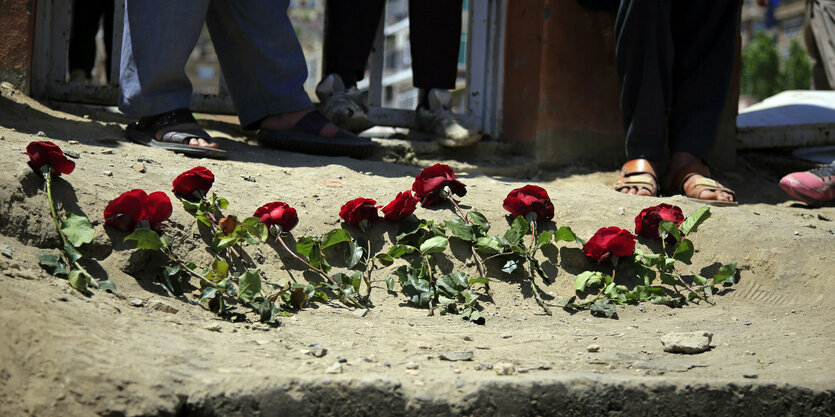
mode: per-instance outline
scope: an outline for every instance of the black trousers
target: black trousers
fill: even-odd
[[[714,143],[733,71],[737,38],[736,23],[739,5],[737,0],[694,1],[672,0],[621,0],[617,14],[615,30],[617,67],[622,87],[621,104],[626,140],[626,155],[628,159],[642,158],[659,161],[663,158],[664,142],[668,138],[670,152],[688,152],[705,161]]]
[[[413,72],[414,87],[426,89],[438,88],[443,89],[454,89],[456,76],[461,32],[462,0],[409,0],[409,9],[411,59]],[[363,78],[368,59],[385,0],[328,0],[324,46],[324,75],[335,73],[341,77],[347,86],[351,86]]]

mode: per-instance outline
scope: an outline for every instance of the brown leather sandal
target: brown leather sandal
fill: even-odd
[[[657,176],[654,169],[649,161],[645,159],[635,159],[629,161],[624,164],[621,170],[620,175],[614,185],[614,190],[619,192],[624,189],[632,187],[649,192],[649,196],[658,196],[658,183]]]
[[[670,184],[670,189],[671,193],[680,193],[692,200],[715,206],[737,206],[737,204],[735,192],[723,186],[711,177],[710,169],[705,165],[701,163],[692,163],[676,171],[672,178],[673,180]],[[728,201],[712,199],[706,199],[700,198],[704,191],[713,191],[717,196],[719,192],[725,192],[733,196],[734,201]],[[696,179],[687,184],[688,180],[694,175],[700,175],[704,177]]]

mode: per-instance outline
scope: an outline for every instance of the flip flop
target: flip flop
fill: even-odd
[[[378,145],[370,139],[358,136],[342,128],[332,137],[319,136],[320,129],[331,122],[321,113],[315,110],[308,113],[298,121],[292,129],[288,130],[262,129],[258,132],[257,137],[260,145],[288,151],[318,155],[333,156],[346,156],[358,159],[364,159],[373,154]]]
[[[624,164],[621,170],[620,175],[614,185],[614,190],[619,192],[624,189],[633,187],[639,190],[643,189],[650,193],[650,196],[658,196],[658,180],[650,161],[643,159],[635,159],[629,161]]]
[[[687,197],[691,200],[714,206],[739,206],[736,197],[735,192],[723,186],[715,180],[710,178],[711,174],[708,167],[701,163],[692,163],[676,171],[672,178],[671,187],[679,187],[672,193],[680,193]],[[705,191],[711,191],[715,193],[724,192],[733,195],[734,201],[728,201],[709,199],[703,199],[698,197]],[[686,184],[693,175],[701,175],[703,178],[696,179],[688,184]]]
[[[126,138],[132,142],[163,149],[191,156],[225,159],[227,154],[225,150],[187,145],[190,138],[201,138],[208,141],[212,140],[211,136],[205,131],[199,128],[177,129],[168,129],[158,141],[155,137],[156,133],[160,131],[176,125],[196,122],[192,114],[186,109],[178,109],[160,115],[152,119],[129,124],[126,130]]]

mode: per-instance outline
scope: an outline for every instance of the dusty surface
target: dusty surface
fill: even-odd
[[[518,276],[494,275],[492,300],[482,300],[486,324],[482,327],[453,316],[427,317],[426,311],[408,306],[403,297],[375,287],[370,311],[364,317],[337,304],[319,304],[282,320],[279,327],[221,321],[190,297],[169,298],[153,278],[161,259],[133,251],[121,241],[125,234],[102,226],[101,213],[107,202],[130,188],[170,192],[173,177],[197,164],[210,168],[218,178],[212,190],[232,201],[226,212],[247,216],[262,204],[279,199],[297,208],[301,220],[293,236],[319,235],[341,224],[337,211],[344,202],[362,195],[385,203],[410,185],[421,167],[384,161],[400,158],[432,163],[401,149],[371,161],[308,156],[259,148],[226,124],[206,123],[230,153],[229,161],[197,160],[121,141],[118,120],[95,116],[89,119],[53,110],[3,88],[0,106],[0,245],[7,245],[13,256],[0,256],[0,415],[558,415],[690,414],[695,415],[823,415],[835,412],[835,326],[833,320],[835,209],[810,209],[787,200],[776,186],[774,173],[742,158],[737,170],[724,173],[723,179],[742,196],[740,208],[712,208],[713,216],[695,236],[694,272],[717,263],[738,262],[742,270],[739,284],[716,300],[718,306],[690,305],[676,309],[648,304],[620,308],[617,320],[555,310],[553,317],[543,316]],[[508,227],[500,202],[510,190],[531,182],[547,188],[557,208],[553,226],[567,225],[585,239],[603,225],[633,229],[635,215],[644,207],[662,202],[680,205],[686,213],[700,206],[682,198],[625,197],[609,190],[615,170],[596,171],[576,167],[554,172],[515,167],[525,178],[490,176],[483,172],[515,171],[512,166],[463,164],[449,161],[469,190],[460,202],[485,214],[499,234]],[[48,139],[76,155],[77,170],[55,182],[56,200],[72,212],[87,214],[97,227],[97,238],[87,249],[89,270],[98,278],[110,278],[118,287],[118,294],[98,292],[88,299],[40,269],[35,255],[53,250],[57,242],[39,179],[29,170],[23,150],[29,141]],[[575,244],[561,244],[545,263],[555,282],[543,286],[549,299],[562,300],[572,294],[573,277],[588,267]],[[211,259],[193,217],[176,204],[168,233],[179,253],[199,263]],[[659,339],[673,330],[713,332],[712,350],[696,355],[665,354]],[[279,259],[276,246],[262,245],[246,249],[276,282],[288,279],[288,269],[301,279],[297,264]],[[448,207],[416,210],[420,218],[442,220],[454,217]],[[473,351],[473,361],[441,361],[443,353]],[[447,251],[444,268],[473,270]],[[379,221],[372,232],[389,245],[388,225]],[[328,351],[322,358],[307,354],[317,344]],[[161,303],[175,308],[176,314],[153,308]],[[374,278],[386,278],[391,270],[377,271]],[[142,307],[130,306],[136,298],[145,301]]]

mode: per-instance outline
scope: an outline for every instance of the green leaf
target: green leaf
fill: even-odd
[[[163,242],[158,234],[154,230],[143,228],[136,228],[131,234],[124,238],[124,241],[135,241],[135,247],[138,249],[143,249],[158,250],[163,246]]]
[[[251,236],[261,242],[265,242],[268,237],[268,229],[266,225],[262,223],[259,218],[255,217],[250,217],[243,220],[241,224],[242,228]]]
[[[385,280],[387,288],[387,291],[394,291],[394,279],[391,277],[389,277],[385,279]]]
[[[87,277],[83,274],[81,270],[71,270],[68,275],[68,279],[71,286],[80,292],[84,294],[90,294],[89,290],[87,289],[88,283]]]
[[[415,247],[408,245],[398,244],[391,247],[387,253],[389,255],[394,258],[399,258],[407,254],[413,253],[417,251]]]
[[[696,283],[698,285],[705,285],[707,282],[707,278],[704,277],[698,274],[695,274],[694,277],[694,283]]]
[[[261,284],[260,275],[257,270],[248,270],[243,274],[241,275],[238,281],[239,287],[239,293],[238,298],[245,303],[250,303],[254,301],[257,296],[261,294]]]
[[[345,255],[345,262],[348,268],[352,268],[358,264],[362,258],[364,253],[364,249],[353,241],[349,241],[348,247],[346,248]]]
[[[468,213],[468,217],[471,222],[479,229],[482,234],[486,233],[490,228],[490,223],[484,215],[479,212],[473,210]]]
[[[711,216],[709,207],[705,206],[696,210],[688,216],[683,222],[681,226],[681,233],[684,235],[688,235],[697,232],[698,227]]]
[[[606,287],[603,292],[606,297],[611,298],[616,298],[618,294],[618,290],[615,285],[613,281],[606,286]]]
[[[576,277],[575,282],[575,291],[579,292],[583,292],[588,288],[592,288],[598,286],[602,283],[604,278],[602,273],[598,271],[584,271]]]
[[[491,255],[502,252],[502,245],[500,240],[494,237],[479,237],[476,241],[475,250],[481,254],[487,255]]]
[[[215,197],[213,194],[213,198],[215,199],[215,202],[220,209],[222,210],[227,208],[229,204],[228,200],[224,198],[220,197]]]
[[[241,239],[235,235],[228,235],[220,237],[217,236],[213,238],[212,244],[212,248],[217,252],[221,252],[236,244]]]
[[[610,318],[616,315],[616,306],[607,300],[605,299],[598,299],[590,306],[590,310],[593,315],[604,316]]]
[[[459,218],[456,219],[445,221],[445,225],[452,233],[454,235],[466,241],[470,241],[471,242],[476,240],[476,237],[472,227]]]
[[[228,274],[229,265],[225,262],[218,259],[215,259],[212,263],[211,268],[213,273],[217,276],[221,278],[227,278]]]
[[[568,226],[563,226],[552,232],[554,237],[554,241],[561,241],[572,242],[577,241],[577,237],[573,231]]]
[[[69,268],[64,261],[59,255],[42,253],[37,255],[37,258],[41,267],[53,276],[67,276],[69,272]]]
[[[411,237],[419,233],[421,229],[426,223],[422,222],[406,221],[400,223],[398,230],[398,234],[395,241],[399,244],[404,242]]]
[[[635,284],[638,285],[651,286],[656,276],[656,272],[652,269],[646,267],[642,265],[636,265],[636,274],[634,280]]]
[[[182,202],[183,206],[186,211],[196,211],[200,208],[200,204],[199,202],[195,202],[182,198],[180,198],[181,203]]]
[[[202,214],[196,217],[196,219],[201,223],[205,225],[206,227],[211,228],[212,226],[211,222],[208,217],[204,214]]]
[[[517,216],[512,223],[510,229],[505,233],[504,238],[509,242],[511,246],[515,246],[519,243],[520,239],[529,233],[530,227],[528,221],[522,216]]]
[[[66,237],[75,247],[79,247],[83,244],[91,242],[95,234],[95,230],[87,217],[78,215],[69,212],[61,221],[62,227],[62,231]]]
[[[81,259],[83,255],[69,242],[65,242],[64,247],[64,251],[70,263],[74,263]]]
[[[174,296],[179,296],[183,294],[182,283],[182,279],[179,267],[175,266],[165,266],[160,270],[159,275],[160,281],[164,289],[170,294]]]
[[[676,285],[676,280],[674,276],[668,273],[661,272],[660,276],[661,282],[664,284],[674,286]]]
[[[385,266],[388,266],[394,263],[394,258],[388,254],[383,253],[379,253],[374,257],[377,259]]]
[[[456,272],[442,276],[436,282],[437,287],[441,294],[444,294],[450,297],[457,297],[461,292],[467,288],[467,277],[465,273],[461,272]]]
[[[659,223],[658,228],[659,232],[662,236],[669,235],[673,236],[677,243],[681,238],[681,234],[678,227],[674,222],[664,220]]]
[[[731,284],[736,284],[737,264],[735,263],[731,263],[720,267],[717,273],[713,278],[714,283],[718,284],[726,281]]]
[[[474,278],[469,280],[468,283],[469,285],[476,284],[488,284],[489,282],[489,278],[485,277],[477,277],[479,278]]]
[[[446,248],[448,244],[448,239],[444,236],[438,236],[425,240],[420,246],[420,252],[424,255],[435,253],[443,252]]]
[[[553,233],[549,231],[545,231],[541,233],[540,234],[537,240],[537,247],[541,247],[546,245],[550,243],[552,239],[553,235]]]
[[[502,269],[502,271],[509,274],[513,272],[518,266],[518,262],[514,260],[510,260],[505,263],[501,269]]]
[[[215,297],[217,293],[217,288],[211,287],[207,287],[202,290],[201,293],[199,301],[201,303],[203,303]]]
[[[313,250],[317,243],[312,237],[305,236],[300,238],[297,242],[296,247],[296,251],[300,254],[308,258],[309,259]]]
[[[98,287],[100,290],[109,291],[116,291],[116,284],[109,280],[102,280],[97,282]]]
[[[694,253],[694,246],[692,242],[688,239],[683,239],[676,248],[676,249],[672,257],[682,262],[689,264]]]
[[[329,232],[323,236],[322,241],[322,250],[329,247],[343,242],[347,242],[351,241],[351,238],[347,231],[343,229],[334,229]]]
[[[262,297],[258,297],[252,302],[248,303],[252,310],[259,314],[260,320],[263,323],[267,323],[271,324],[277,322],[279,316],[282,315],[280,310],[275,305],[275,304]]]

